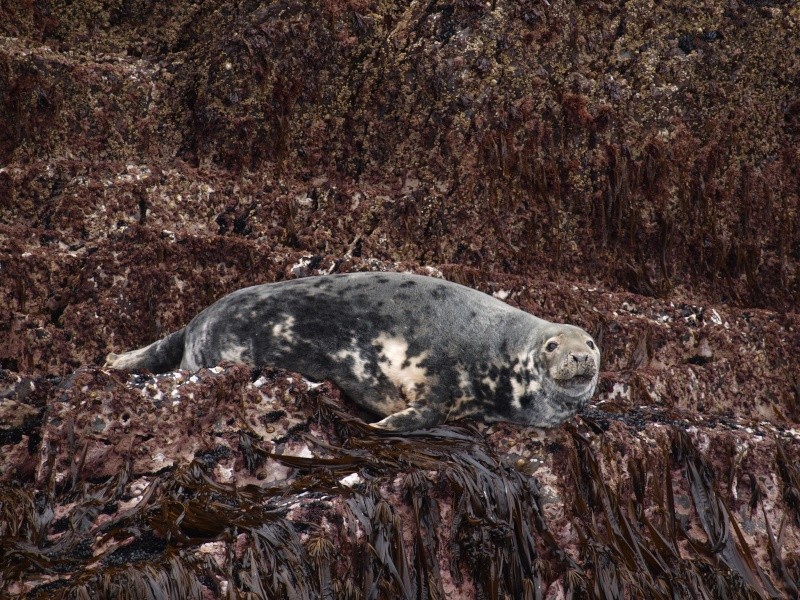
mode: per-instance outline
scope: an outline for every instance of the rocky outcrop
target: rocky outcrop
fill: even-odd
[[[13,596],[137,596],[337,598],[794,597],[800,581],[800,353],[800,113],[796,43],[800,14],[792,3],[760,0],[713,5],[547,2],[205,2],[8,2],[0,8],[0,403],[0,590]],[[296,374],[234,366],[160,376],[108,372],[101,367],[106,352],[135,348],[179,327],[216,298],[245,285],[313,274],[361,270],[410,270],[470,285],[547,319],[577,323],[591,333],[602,348],[603,374],[593,406],[566,426],[547,432],[463,422],[405,436],[382,435],[363,426],[361,413],[328,382],[316,387]]]

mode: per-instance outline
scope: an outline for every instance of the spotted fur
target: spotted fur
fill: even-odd
[[[397,273],[359,273],[306,278],[246,288],[227,295],[200,313],[183,329],[144,348],[108,357],[107,367],[165,372],[179,368],[193,370],[228,360],[259,366],[268,365],[294,370],[313,380],[333,379],[356,403],[383,418],[372,426],[393,430],[419,429],[461,417],[474,417],[489,421],[503,420],[527,425],[552,427],[571,417],[590,399],[597,384],[600,354],[591,336],[578,327],[547,322],[473,289],[439,279]]]

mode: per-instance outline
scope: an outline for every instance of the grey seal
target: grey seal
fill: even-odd
[[[148,346],[118,355],[109,353],[106,366],[117,369],[146,369],[157,374],[177,369],[195,370],[225,361],[286,368],[314,380],[332,379],[354,402],[383,418],[372,426],[397,431],[427,428],[453,418],[472,417],[488,421],[508,421],[529,426],[554,427],[574,415],[591,397],[598,381],[600,352],[591,335],[577,326],[547,322],[479,291],[441,279],[401,273],[354,273],[311,277],[244,288],[227,295],[201,312],[184,328]]]

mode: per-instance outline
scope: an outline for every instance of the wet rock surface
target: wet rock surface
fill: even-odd
[[[797,95],[800,11],[790,2],[611,4],[599,2],[208,2],[10,2],[0,6],[0,523],[0,591],[13,597],[228,596],[331,598],[795,597],[800,585],[800,112]],[[311,384],[295,373],[233,365],[157,376],[103,370],[104,355],[144,345],[176,329],[217,298],[245,285],[311,275],[364,270],[414,271],[467,284],[549,320],[572,322],[591,332],[603,351],[599,391],[584,415],[550,432],[462,421],[402,437],[365,428],[362,415],[331,383]]]

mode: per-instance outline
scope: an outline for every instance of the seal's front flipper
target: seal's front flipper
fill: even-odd
[[[430,407],[417,405],[412,404],[410,407],[389,416],[380,421],[370,424],[371,427],[382,429],[389,431],[408,431],[428,428],[443,423],[446,418],[440,412]]]

